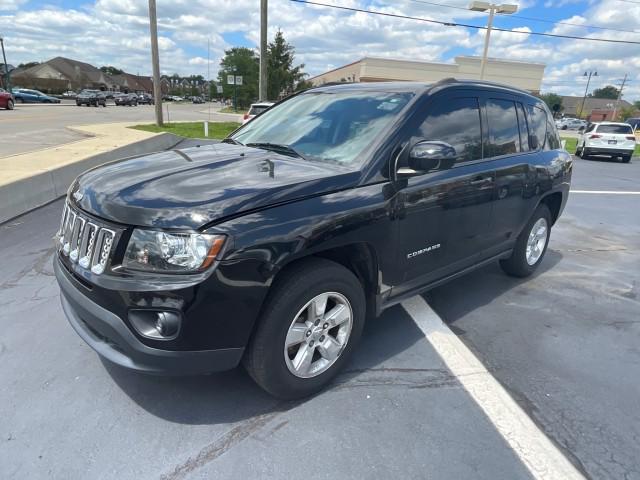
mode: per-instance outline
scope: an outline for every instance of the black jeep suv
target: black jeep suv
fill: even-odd
[[[80,92],[76,97],[76,105],[79,106],[84,105],[89,106],[93,106],[98,107],[100,104],[102,107],[106,107],[107,98],[105,93],[99,90],[91,90],[85,89]]]
[[[572,157],[561,148],[552,116],[543,102],[523,91],[483,82],[447,80],[431,85],[408,83],[345,84],[311,89],[286,99],[231,134],[221,144],[164,152],[104,165],[82,174],[70,187],[57,240],[59,247],[54,263],[64,309],[75,331],[103,357],[124,367],[148,373],[197,374],[233,368],[242,361],[256,382],[273,395],[290,398],[316,393],[345,365],[359,338],[366,318],[404,299],[498,259],[506,273],[521,277],[530,275],[543,260],[551,229],[567,202],[572,169]]]

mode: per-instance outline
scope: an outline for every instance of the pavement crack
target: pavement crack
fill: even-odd
[[[190,457],[184,462],[176,466],[170,473],[161,475],[161,480],[176,480],[185,478],[188,474],[202,467],[215,460],[248,438],[254,435],[282,413],[292,407],[298,404],[298,402],[284,402],[275,406],[273,411],[252,417],[241,422],[215,441],[201,449],[195,456]]]
[[[31,255],[38,255],[32,263],[26,266],[11,277],[0,284],[0,290],[8,289],[16,287],[22,279],[31,273],[34,272],[39,275],[49,276],[53,276],[53,272],[46,269],[55,250],[55,245],[50,247],[30,254]]]

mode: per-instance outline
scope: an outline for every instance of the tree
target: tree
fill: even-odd
[[[592,97],[594,98],[613,99],[617,99],[619,94],[619,89],[611,85],[609,85],[602,88],[596,89],[593,92]]]
[[[555,114],[560,112],[564,109],[562,104],[563,100],[561,96],[555,93],[550,92],[545,94],[540,95],[540,97],[547,105],[551,111]]]
[[[121,75],[125,72],[124,71],[113,66],[104,66],[100,67],[100,69],[105,74],[113,76],[114,75]]]
[[[22,63],[18,65],[18,69],[19,68],[27,69],[36,66],[40,64],[40,62],[35,61],[33,62]]]
[[[630,107],[626,107],[620,108],[620,109],[615,120],[625,121],[630,118],[634,116],[636,109],[636,108],[632,106]]]
[[[313,83],[307,80],[303,79],[296,84],[295,91],[299,91],[311,88],[313,87]]]
[[[635,100],[637,101],[633,102],[634,107],[638,110],[640,110],[640,100]]]
[[[285,40],[282,30],[278,30],[273,41],[268,44],[268,81],[267,94],[269,99],[276,100],[282,96],[292,93],[296,88],[297,84],[304,81],[305,74],[303,72],[304,64],[293,67],[295,52],[295,48]]]
[[[242,85],[237,87],[237,98],[239,106],[247,107],[258,97],[259,66],[259,58],[253,50],[245,47],[235,47],[225,51],[225,55],[221,61],[218,76],[219,83],[223,86],[223,96],[226,98],[234,98],[234,85],[227,84],[227,77],[234,74],[235,69],[235,76],[242,76]]]

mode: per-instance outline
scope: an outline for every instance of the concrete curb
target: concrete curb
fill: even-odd
[[[162,133],[124,146],[46,171],[42,171],[32,176],[25,178],[0,186],[0,224],[35,209],[65,195],[69,186],[78,175],[91,168],[112,161],[167,150],[181,142],[184,138],[168,133]]]

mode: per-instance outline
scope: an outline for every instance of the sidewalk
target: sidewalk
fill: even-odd
[[[134,123],[113,123],[107,124],[67,127],[91,137],[85,139],[41,150],[0,158],[0,223],[47,203],[64,195],[73,179],[85,170],[109,161],[171,148],[182,139],[169,133],[153,133],[130,129]]]

